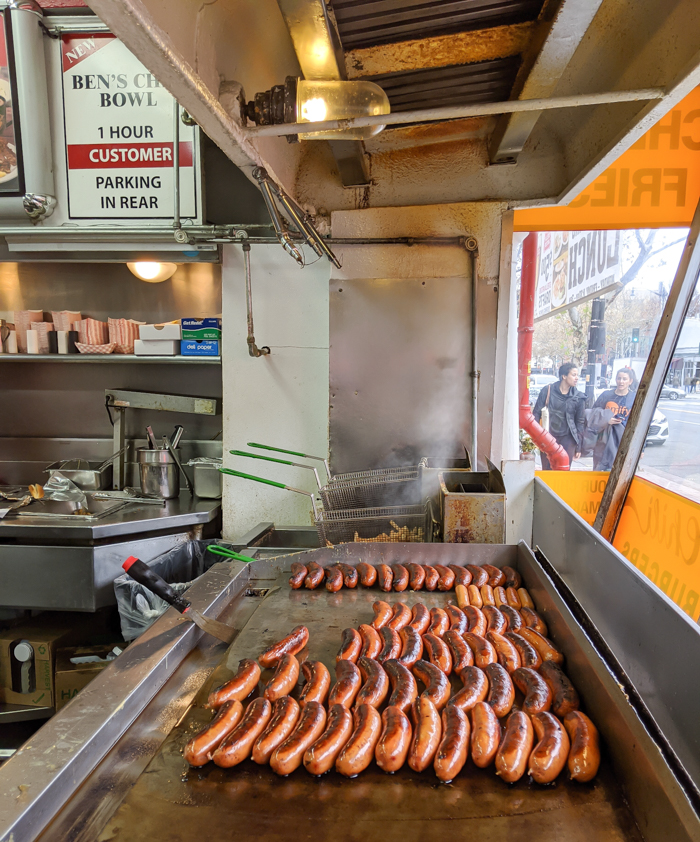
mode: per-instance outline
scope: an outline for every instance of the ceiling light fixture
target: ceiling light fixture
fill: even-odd
[[[150,283],[160,283],[171,278],[177,269],[176,263],[164,263],[143,261],[126,264],[132,274],[142,281]]]
[[[288,123],[309,123],[390,114],[390,105],[386,93],[377,85],[368,81],[306,80],[291,76],[286,78],[285,84],[274,86],[269,90],[255,94],[255,98],[244,107],[244,116],[260,126]],[[385,125],[368,126],[297,134],[299,140],[365,140],[379,133]],[[295,136],[288,136],[292,141]]]

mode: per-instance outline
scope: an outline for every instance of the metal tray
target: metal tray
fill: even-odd
[[[34,501],[29,507],[15,511],[14,516],[23,518],[46,519],[69,519],[73,522],[92,522],[112,514],[128,505],[130,501],[123,500],[111,501],[94,500],[89,494],[87,498],[89,510],[89,514],[74,514],[74,503],[65,501],[43,500]]]

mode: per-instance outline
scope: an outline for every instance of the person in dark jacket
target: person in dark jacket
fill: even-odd
[[[549,432],[568,454],[570,466],[574,458],[580,458],[585,424],[585,397],[577,388],[579,376],[578,368],[572,363],[564,363],[559,369],[559,381],[543,388],[538,397],[532,414],[539,424],[545,405],[549,412]],[[542,467],[546,470],[552,469],[545,453],[541,452]]]

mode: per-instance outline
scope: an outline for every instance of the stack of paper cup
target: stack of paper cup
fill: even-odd
[[[26,332],[26,336],[27,354],[36,355],[40,353],[39,336],[39,331],[32,329],[28,329]]]
[[[18,350],[17,335],[16,331],[11,330],[5,342],[5,352],[8,354],[18,354]]]

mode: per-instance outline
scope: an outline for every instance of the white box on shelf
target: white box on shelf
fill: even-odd
[[[134,353],[138,356],[175,356],[179,354],[180,348],[180,342],[176,340],[166,340],[162,339],[150,340],[135,339],[134,344]]]
[[[177,323],[153,324],[140,325],[139,330],[139,338],[142,340],[168,340],[179,341],[181,338],[181,326],[179,322]]]

